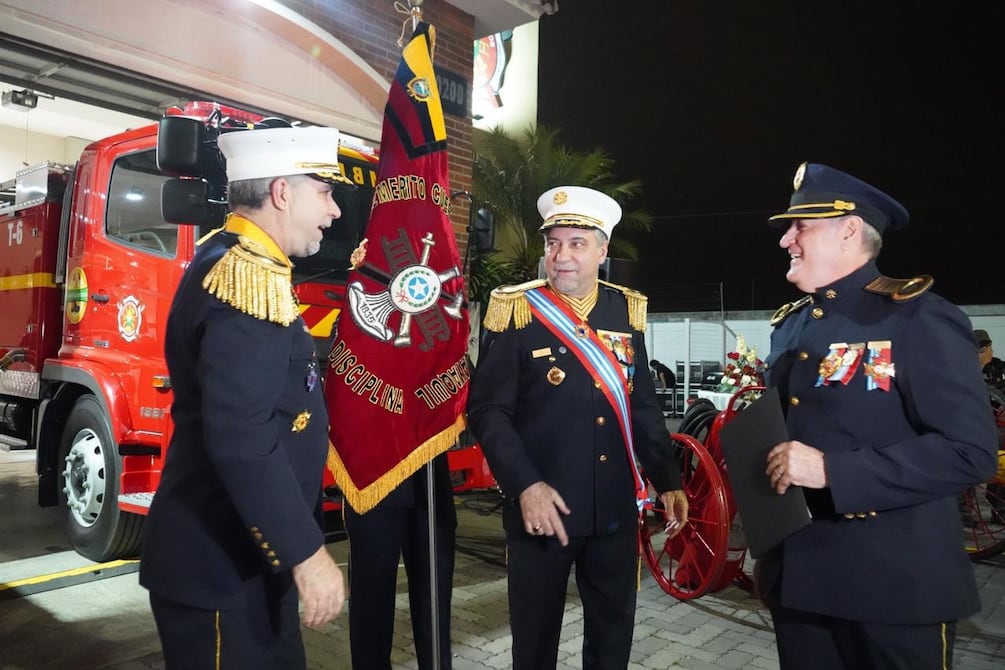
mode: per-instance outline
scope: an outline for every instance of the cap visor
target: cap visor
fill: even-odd
[[[325,182],[333,185],[342,184],[354,185],[352,181],[339,173],[326,172],[324,173],[309,173],[309,176],[319,181]]]

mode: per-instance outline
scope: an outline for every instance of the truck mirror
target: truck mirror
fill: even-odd
[[[163,182],[161,188],[161,214],[165,222],[176,224],[186,224],[217,227],[223,223],[225,217],[226,209],[223,204],[210,201],[208,197],[207,182],[201,179],[191,178],[173,178]]]
[[[494,247],[494,217],[492,211],[487,208],[479,208],[472,212],[471,221],[471,231],[475,248],[479,253],[487,253],[492,251]]]
[[[158,168],[167,173],[182,176],[202,176],[201,150],[205,142],[207,133],[204,124],[198,119],[180,116],[168,116],[161,119],[159,123],[156,156]]]

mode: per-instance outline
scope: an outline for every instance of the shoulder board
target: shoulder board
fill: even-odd
[[[287,327],[299,317],[299,308],[292,289],[291,268],[273,260],[262,245],[242,235],[236,244],[230,247],[203,278],[202,285],[209,293],[240,311],[262,320],[267,320]]]
[[[546,285],[546,281],[539,279],[515,285],[504,285],[497,288],[492,291],[483,321],[483,326],[488,330],[494,332],[502,332],[508,328],[511,319],[516,329],[521,329],[531,322],[531,313],[529,304],[524,294],[529,290],[541,287]]]
[[[598,281],[600,285],[616,290],[624,295],[628,303],[629,325],[637,331],[645,331],[648,305],[648,300],[647,296],[640,292],[630,288],[601,280]]]
[[[781,323],[790,315],[800,310],[804,307],[812,303],[812,298],[809,294],[797,300],[786,304],[777,309],[771,318],[770,324],[773,328]]]
[[[548,283],[543,279],[537,279],[514,285],[503,285],[498,287],[492,291],[492,295],[504,295],[521,294],[528,290],[545,286]]]
[[[931,288],[934,283],[934,278],[929,275],[922,275],[909,279],[897,279],[881,275],[866,285],[865,290],[877,294],[887,295],[896,302],[908,301],[922,294]]]

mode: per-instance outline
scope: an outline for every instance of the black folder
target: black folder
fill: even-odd
[[[763,392],[759,398],[743,409],[721,429],[719,437],[726,463],[726,473],[738,507],[747,541],[749,554],[754,558],[758,558],[789,536],[810,523],[811,519],[801,486],[790,486],[784,495],[778,495],[766,473],[768,452],[777,444],[789,440],[777,389],[772,387]]]

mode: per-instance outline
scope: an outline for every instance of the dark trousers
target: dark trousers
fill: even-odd
[[[356,514],[347,503],[344,508],[344,519],[350,547],[349,581],[349,619],[352,666],[354,670],[390,670],[399,559],[403,559],[408,582],[409,604],[418,665],[421,670],[433,668],[431,603],[429,569],[428,512],[424,506],[398,507],[384,501],[365,514]],[[456,532],[452,524],[436,523],[436,540],[440,670],[451,670],[450,613]]]
[[[283,598],[268,606],[225,610],[205,610],[184,605],[151,593],[150,601],[162,646],[166,670],[306,670],[306,660],[299,620],[297,591],[292,587]]]
[[[949,670],[952,666],[952,656],[956,630],[956,623],[912,625],[881,624],[852,621],[775,606],[772,613],[781,670]]]
[[[555,669],[570,570],[575,565],[576,582],[584,613],[583,670],[624,670],[628,665],[633,633],[637,591],[637,540],[633,527],[630,532],[620,532],[605,536],[570,538],[569,545],[563,548],[554,538],[508,538],[508,587],[511,629],[513,636],[513,670]]]

